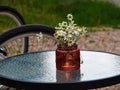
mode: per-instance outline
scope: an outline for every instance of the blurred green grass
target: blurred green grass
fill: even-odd
[[[66,16],[68,13],[72,13],[74,17],[75,23],[76,23],[80,26],[93,27],[103,27],[101,26],[110,27],[119,27],[120,25],[120,7],[118,7],[111,3],[95,0],[1,0],[0,3],[2,5],[6,5],[16,9],[17,11],[21,13],[21,14],[25,20],[27,24],[43,24],[55,27],[56,25],[57,27],[58,23],[64,20],[66,20]],[[3,25],[4,27],[4,24]]]

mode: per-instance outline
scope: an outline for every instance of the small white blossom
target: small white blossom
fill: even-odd
[[[68,14],[67,16],[68,20],[72,20],[73,18],[72,14]]]
[[[37,38],[38,42],[39,41],[43,38],[43,34],[41,32],[38,34],[36,34]]]
[[[59,23],[59,27],[63,26],[62,25],[62,23]]]
[[[59,36],[65,36],[66,34],[67,33],[61,30],[59,30],[58,33]]]
[[[67,22],[63,21],[62,23],[62,27],[67,27]]]
[[[83,27],[83,32],[86,33],[87,32],[86,27]]]
[[[80,32],[83,30],[80,28],[78,28],[77,31]]]
[[[74,34],[75,36],[79,36],[79,32],[78,31],[74,31]]]
[[[73,35],[72,34],[68,34],[68,38],[72,38]]]

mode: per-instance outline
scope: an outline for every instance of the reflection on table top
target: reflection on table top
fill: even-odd
[[[55,59],[55,51],[43,51],[45,52],[40,52],[25,54],[7,58],[4,60],[0,61],[0,83],[5,84],[11,85],[11,86],[20,88],[28,88],[28,86],[32,84],[33,86],[40,88],[41,86],[39,85],[50,84],[45,86],[54,85],[55,85],[59,86],[61,83],[63,86],[69,84],[69,88],[70,88],[70,84],[78,86],[80,88],[94,88],[99,87],[120,83],[120,56],[118,55],[113,54],[109,53],[93,51],[82,51],[80,52],[84,63],[80,65],[80,70],[72,71],[60,71],[56,70]],[[17,80],[18,85],[15,85],[15,84]],[[7,83],[10,82],[11,84]],[[88,85],[87,86],[87,87],[84,86]]]

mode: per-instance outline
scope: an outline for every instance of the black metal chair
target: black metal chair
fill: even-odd
[[[3,31],[2,33],[12,28],[13,28],[27,24],[25,22],[25,21],[20,12],[19,12],[14,8],[12,8],[8,6],[4,5],[0,5],[0,15],[1,21],[0,28],[4,30]],[[27,47],[27,38],[24,38],[22,44],[22,48],[21,46],[22,50],[21,48],[21,53],[23,53],[27,51],[25,48]],[[7,56],[7,54],[5,50],[7,50],[3,47],[1,47],[0,50],[0,57],[1,59],[3,55],[3,57],[6,56]]]
[[[20,46],[21,48],[22,44],[21,46],[22,42],[21,44],[23,38],[28,37],[28,47],[25,48],[27,51],[23,53],[33,52],[46,50],[55,50],[56,44],[56,40],[53,36],[53,34],[55,31],[55,29],[49,26],[43,25],[31,24],[29,25],[23,25],[23,26],[8,30],[8,31],[0,35],[0,47],[5,47],[5,48],[7,52],[8,57],[11,56],[21,54],[20,52],[21,50]],[[43,33],[43,37],[45,37],[39,42],[38,42],[36,34],[40,33],[41,32]]]

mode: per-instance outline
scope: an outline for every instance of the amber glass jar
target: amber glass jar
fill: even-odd
[[[56,51],[56,68],[59,70],[78,70],[80,67],[80,50],[77,46],[76,44],[71,46],[66,46],[58,45]]]

